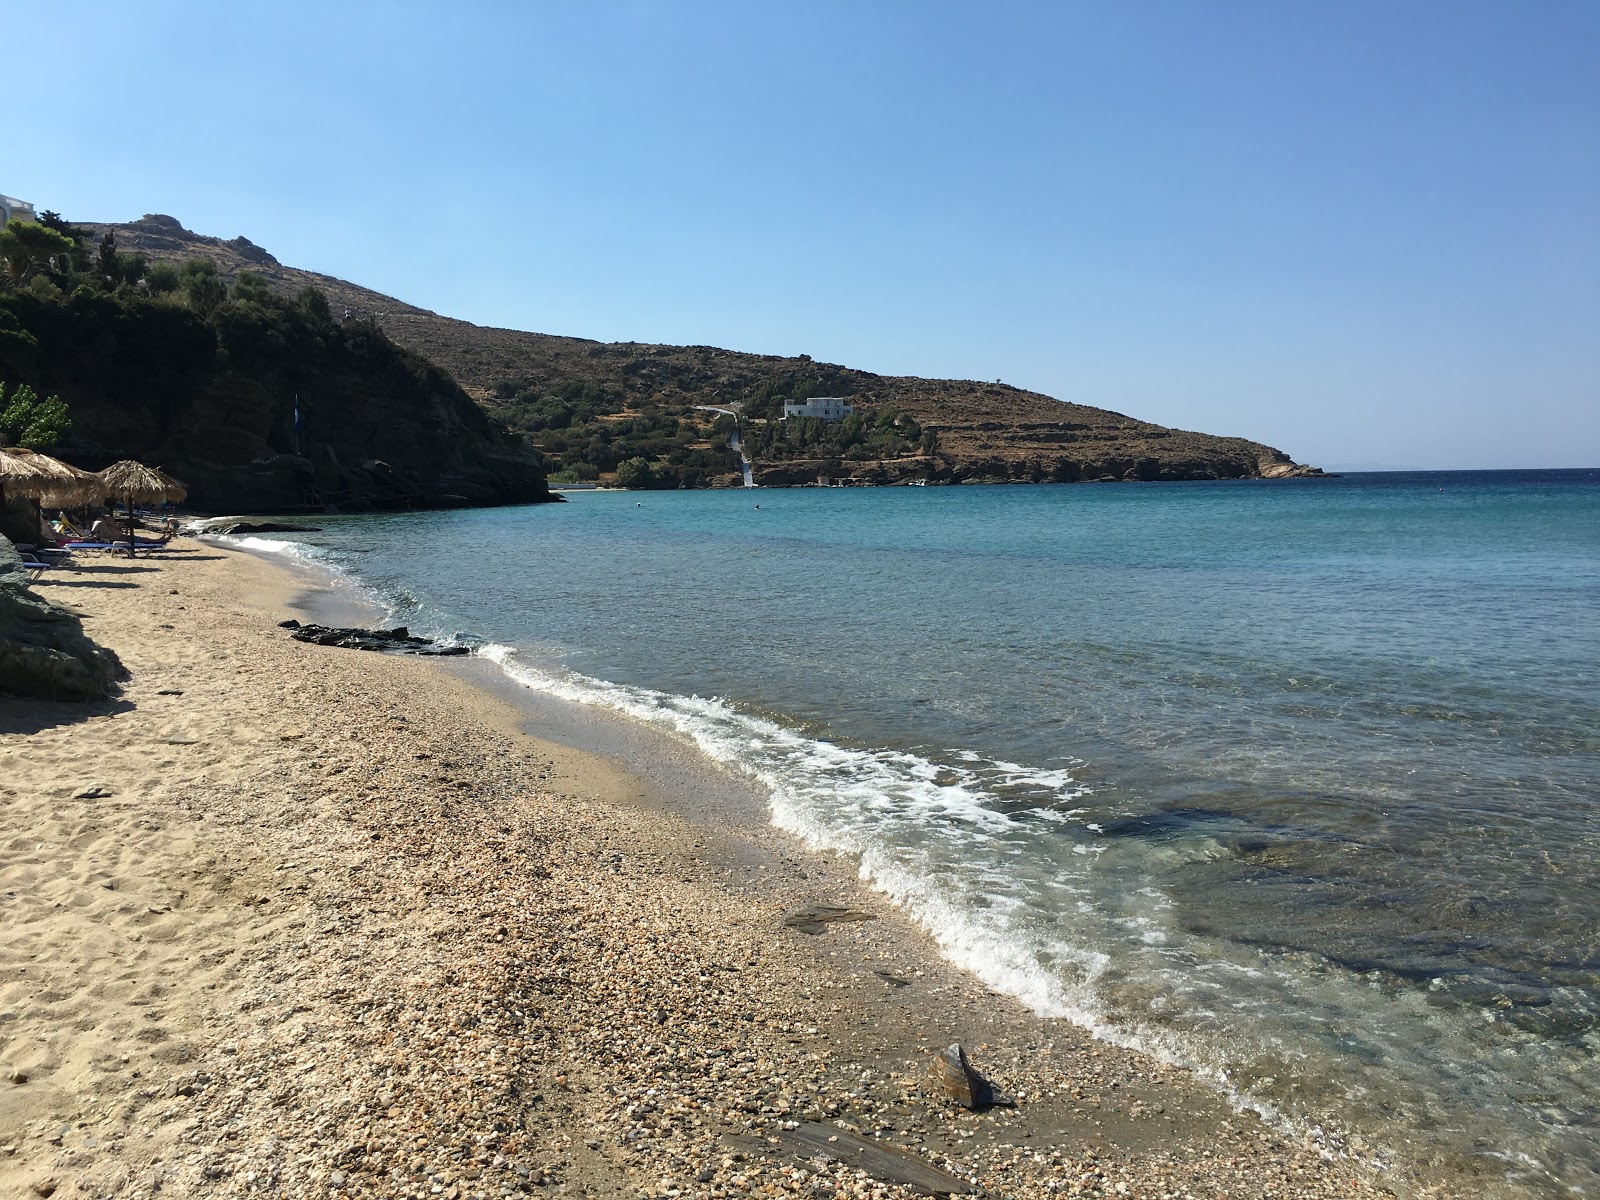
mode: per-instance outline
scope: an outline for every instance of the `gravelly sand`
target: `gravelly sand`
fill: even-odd
[[[531,1192],[595,1196],[914,1195],[795,1145],[808,1131],[848,1158],[852,1134],[904,1151],[992,1194],[1238,1197],[1418,1194],[1391,1175],[1287,1141],[1253,1117],[1232,1113],[1185,1073],[1088,1040],[1072,1026],[1039,1020],[936,959],[924,938],[857,884],[843,865],[806,858],[783,836],[652,803],[651,783],[599,757],[522,736],[520,714],[441,663],[299,645],[278,629],[297,583],[282,567],[211,547],[133,566],[107,558],[40,590],[83,611],[92,636],[116,649],[133,674],[120,700],[89,708],[0,699],[0,1195],[501,1196]],[[929,1055],[954,1040],[1021,1104],[972,1114],[927,1093]],[[789,907],[809,900],[851,905],[877,917],[808,936],[781,924]]]

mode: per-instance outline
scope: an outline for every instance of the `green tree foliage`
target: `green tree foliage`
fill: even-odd
[[[260,273],[249,271],[240,271],[234,280],[233,296],[236,301],[248,301],[265,305],[270,303],[272,294],[267,280]]]
[[[41,400],[29,385],[19,384],[7,400],[4,383],[0,381],[0,445],[17,445],[36,450],[44,450],[55,446],[68,432],[72,424],[67,407],[58,397],[53,395]]]
[[[74,241],[80,240],[84,236],[84,232],[64,220],[59,213],[47,209],[38,214],[38,223]]]
[[[69,253],[68,269],[75,274],[86,274],[89,269],[89,256],[86,248],[91,239],[88,231],[72,225],[53,210],[45,210],[38,215],[38,223],[68,238],[73,244],[73,249]]]
[[[659,482],[655,472],[649,461],[642,457],[633,457],[617,465],[616,472],[616,479],[619,486],[630,489],[647,489],[657,487]]]
[[[227,285],[218,277],[215,263],[209,259],[187,259],[179,270],[181,286],[187,305],[202,317],[210,316],[227,298]]]
[[[144,277],[148,266],[148,259],[142,254],[124,254],[117,251],[115,231],[108,231],[100,241],[95,266],[95,272],[101,285],[109,290],[137,286]]]
[[[296,308],[318,327],[332,326],[333,322],[331,307],[325,294],[318,288],[307,285],[296,294],[294,302]]]
[[[41,392],[45,380],[70,399],[84,397],[80,423],[88,427],[114,413],[119,441],[129,429],[135,438],[157,440],[161,431],[180,425],[199,395],[248,395],[271,410],[263,415],[267,442],[285,454],[295,449],[294,409],[296,396],[306,399],[307,436],[319,438],[319,413],[318,390],[336,378],[359,378],[386,392],[398,407],[427,412],[442,432],[491,433],[490,419],[439,368],[398,348],[371,322],[334,323],[322,295],[279,296],[247,279],[241,288],[229,289],[210,262],[178,272],[179,291],[155,299],[143,287],[108,290],[95,285],[93,260],[88,275],[76,281],[71,293],[45,302],[26,293],[0,292],[0,373],[9,380],[25,380]],[[24,444],[41,444],[65,431],[64,410],[47,404],[40,419],[24,423]]]
[[[69,265],[75,244],[71,238],[37,222],[9,221],[0,231],[0,279],[14,287],[21,288],[38,274],[65,268]]]
[[[178,269],[168,262],[156,262],[150,266],[145,275],[146,290],[152,295],[167,295],[177,292],[181,282]]]
[[[775,461],[798,458],[815,458],[860,461],[895,458],[919,452],[930,453],[925,447],[937,441],[912,418],[888,406],[874,409],[858,409],[840,422],[826,423],[815,418],[799,417],[750,423],[745,432],[747,451],[756,460]]]

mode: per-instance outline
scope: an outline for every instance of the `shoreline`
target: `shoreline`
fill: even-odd
[[[483,660],[414,660],[293,643],[275,626],[289,611],[349,602],[278,562],[210,545],[130,575],[98,577],[99,564],[41,593],[82,607],[90,635],[119,652],[133,674],[120,700],[80,707],[0,700],[5,844],[32,849],[3,871],[18,945],[6,954],[0,1030],[0,1089],[0,1195],[37,1194],[41,1181],[91,1191],[455,1196],[547,1190],[574,1195],[914,1194],[902,1186],[795,1159],[782,1139],[813,1122],[896,1146],[1001,1195],[1381,1195],[1427,1187],[1295,1144],[1181,1071],[1033,1014],[940,959],[930,939],[840,861],[812,856],[775,828],[750,826],[748,785],[706,789],[711,764],[652,731],[623,756],[594,713],[529,715]],[[925,1078],[931,1053],[955,1041],[1021,1104],[977,1114],[929,1099]],[[782,923],[786,911],[820,900],[871,915],[809,936]]]

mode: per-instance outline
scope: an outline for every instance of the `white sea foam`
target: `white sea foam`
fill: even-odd
[[[232,536],[218,534],[216,540],[258,553],[281,554],[299,558],[305,558],[303,545],[299,543],[250,535]]]
[[[720,699],[677,695],[545,668],[523,661],[512,646],[491,642],[475,651],[519,683],[560,699],[610,709],[687,739],[712,759],[757,779],[769,793],[772,822],[813,848],[856,857],[862,879],[906,911],[934,938],[944,957],[1043,1016],[1066,1018],[1107,1043],[1142,1051],[1205,1076],[1237,1106],[1287,1128],[1277,1109],[1231,1086],[1224,1071],[1196,1056],[1197,1046],[1169,1028],[1111,1016],[1096,986],[1112,961],[1060,923],[1033,921],[1044,888],[1056,913],[1092,912],[1084,877],[1068,874],[1016,888],[1013,859],[1041,815],[1062,829],[1075,825],[1084,832],[1067,857],[1091,871],[1106,847],[1081,819],[1086,810],[1043,805],[1007,813],[1004,789],[1026,787],[1059,803],[1087,794],[1066,768],[1034,768],[962,750],[949,751],[954,763],[937,763],[907,751],[859,749],[816,739],[767,719],[740,711]],[[1132,941],[1159,946],[1161,934],[1143,923]]]

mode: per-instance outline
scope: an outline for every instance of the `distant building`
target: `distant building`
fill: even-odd
[[[12,220],[33,221],[37,219],[34,207],[31,203],[0,194],[0,227]]]
[[[815,397],[804,401],[796,402],[785,401],[783,405],[783,418],[798,417],[812,417],[828,422],[834,422],[842,420],[853,412],[853,407],[840,397]]]

